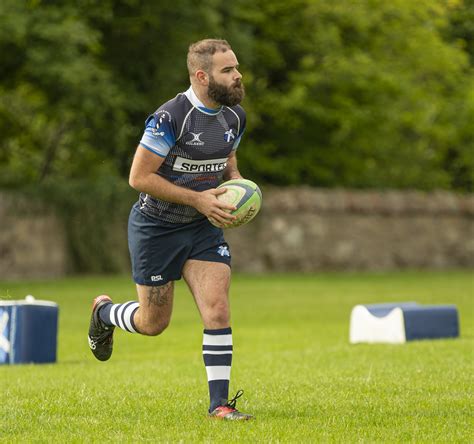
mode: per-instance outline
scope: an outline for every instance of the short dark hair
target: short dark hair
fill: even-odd
[[[188,72],[191,77],[197,70],[201,69],[208,73],[209,73],[212,67],[212,57],[217,51],[225,52],[231,50],[231,46],[226,40],[216,39],[204,39],[191,44],[188,49],[187,64]]]

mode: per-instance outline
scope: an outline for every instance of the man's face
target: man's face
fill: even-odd
[[[245,93],[244,87],[241,81],[242,76],[238,70],[239,65],[236,57],[233,51],[229,50],[225,52],[216,52],[213,56],[213,65],[209,77],[208,94],[209,98],[218,104],[228,106],[234,106],[238,104],[243,100]]]

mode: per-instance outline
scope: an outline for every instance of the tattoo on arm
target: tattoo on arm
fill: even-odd
[[[170,285],[163,285],[165,286],[151,287],[148,294],[148,306],[154,305],[159,306],[163,306],[168,304],[169,298],[169,291]]]

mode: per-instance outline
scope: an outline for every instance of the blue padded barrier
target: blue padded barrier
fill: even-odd
[[[56,362],[58,313],[58,307],[56,303],[47,301],[37,301],[31,298],[20,301],[0,301],[0,364],[43,363]]]
[[[404,317],[406,338],[408,340],[427,339],[459,337],[459,322],[457,308],[453,305],[442,305],[434,306],[429,306],[407,307],[402,309]]]
[[[357,343],[365,342],[372,343],[403,343],[407,341],[425,339],[454,338],[459,336],[459,318],[456,306],[452,305],[422,305],[414,302],[356,305],[351,312],[350,332],[350,343]]]

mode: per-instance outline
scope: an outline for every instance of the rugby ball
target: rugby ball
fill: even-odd
[[[234,221],[224,225],[211,218],[208,220],[215,226],[221,228],[234,228],[248,223],[255,217],[261,208],[262,200],[262,194],[260,188],[253,181],[245,179],[235,179],[224,182],[216,188],[226,188],[226,192],[217,196],[217,199],[238,208],[230,213],[237,217]]]

